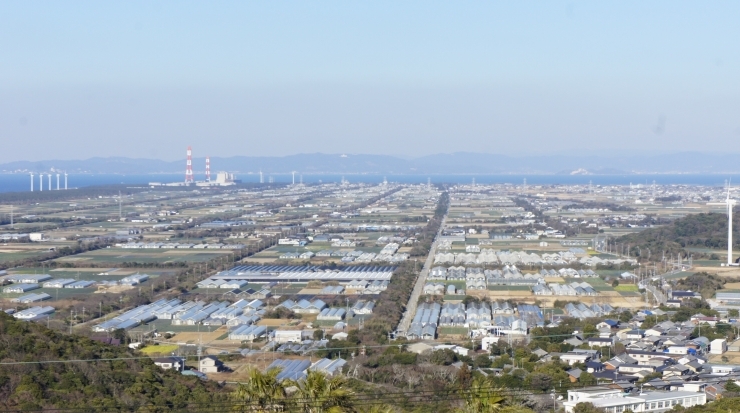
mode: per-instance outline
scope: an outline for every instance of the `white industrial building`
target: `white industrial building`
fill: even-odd
[[[31,284],[16,284],[2,288],[4,293],[22,293],[36,289],[40,288],[40,284],[35,283]]]
[[[55,312],[55,308],[48,306],[43,307],[34,307],[14,313],[13,316],[18,319],[22,319],[26,320],[33,319],[44,316],[47,316]]]
[[[622,390],[603,387],[595,387],[578,390],[568,390],[568,400],[563,403],[566,413],[573,413],[575,406],[579,403],[591,403],[598,409],[602,410],[606,413],[619,413],[630,410],[636,413],[645,412],[662,412],[670,410],[677,406],[689,407],[706,404],[706,394],[702,392],[682,391],[662,392],[656,391],[645,392],[635,395],[625,394]]]

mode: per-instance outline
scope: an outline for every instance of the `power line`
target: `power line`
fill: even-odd
[[[152,359],[152,357],[146,356],[140,357],[101,358],[85,359],[57,360],[45,360],[14,362],[0,362],[0,365],[19,365],[40,364],[63,363],[96,362],[104,361],[137,360]],[[337,347],[317,348],[306,350],[303,353],[323,351],[357,350],[361,349],[402,347],[411,343],[403,344],[391,344],[371,346],[365,346]],[[255,350],[249,355],[265,355],[270,354],[275,355],[286,352],[272,351],[259,351]],[[564,337],[572,337],[572,334],[560,334],[556,335],[529,336],[529,338]],[[229,352],[225,354],[220,355],[243,355],[239,352]],[[195,358],[198,355],[185,355],[179,357],[186,358],[191,357]],[[599,333],[583,333],[583,335],[596,335]],[[214,346],[207,347],[218,349],[220,347]]]
[[[535,390],[544,391],[540,388],[533,387],[511,388],[504,388],[493,386],[487,387],[482,387],[475,389],[460,389],[442,393],[435,390],[419,390],[377,394],[359,393],[352,393],[352,406],[368,406],[401,402],[413,405],[433,403],[444,401],[459,401],[487,397],[492,395],[505,396],[519,396],[528,391]],[[143,407],[165,407],[173,411],[190,411],[194,408],[206,406],[209,412],[231,412],[237,407],[258,407],[262,404],[257,401],[247,401],[219,402],[210,402],[187,403],[187,407],[177,409],[164,405],[151,405],[139,406],[134,410],[139,410]],[[306,405],[332,401],[333,397],[318,397],[306,398],[289,396],[283,399],[274,400],[275,405],[285,402],[287,407],[284,411],[290,411],[294,408],[300,409]],[[76,412],[81,410],[97,412],[114,411],[130,411],[125,408],[114,409],[90,406],[92,407],[62,408],[44,408],[44,412]],[[568,389],[594,387],[593,385],[584,385],[573,383],[567,383],[559,389]],[[400,398],[406,396],[424,397],[428,395],[440,397],[436,399],[422,398],[418,400],[410,400]],[[4,412],[20,412],[20,410],[4,410]]]

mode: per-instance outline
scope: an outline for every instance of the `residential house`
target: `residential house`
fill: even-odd
[[[605,370],[605,364],[595,361],[589,361],[585,363],[586,371],[589,373],[597,373],[601,372]]]
[[[199,365],[199,371],[202,373],[217,373],[223,370],[223,364],[217,357],[213,356],[206,356],[200,360]]]
[[[185,364],[185,360],[182,358],[173,356],[171,357],[163,357],[154,359],[154,364],[165,370],[173,369],[179,371],[183,371]]]
[[[608,347],[613,345],[613,339],[611,338],[594,337],[590,337],[586,339],[586,343],[591,347]]]
[[[569,364],[569,365],[573,365],[577,363],[584,363],[591,360],[591,355],[587,354],[568,352],[569,353],[564,353],[560,355],[560,360]]]
[[[583,371],[578,368],[574,368],[574,369],[569,370],[566,372],[568,375],[571,382],[574,383],[578,382]]]

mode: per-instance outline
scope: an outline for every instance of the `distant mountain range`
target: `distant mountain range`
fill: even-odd
[[[712,154],[691,152],[657,155],[612,156],[560,155],[512,156],[493,154],[460,152],[449,154],[438,154],[409,159],[385,155],[343,154],[302,154],[279,157],[253,157],[247,156],[211,157],[211,172],[224,171],[239,173],[256,173],[261,170],[267,174],[288,173],[295,171],[306,174],[350,174],[357,173],[380,174],[521,174],[612,175],[660,173],[689,174],[740,173],[740,154]],[[179,173],[185,170],[185,159],[172,162],[159,160],[116,157],[105,158],[97,157],[84,160],[19,161],[0,164],[0,172],[44,172],[52,169],[76,173],[110,173],[133,174]],[[205,170],[205,158],[194,158],[193,163],[196,174]]]

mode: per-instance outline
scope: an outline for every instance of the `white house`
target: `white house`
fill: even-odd
[[[713,354],[722,354],[727,351],[728,347],[726,339],[716,339],[711,342],[710,347],[710,353]]]
[[[560,360],[569,364],[569,365],[573,365],[577,363],[585,363],[591,359],[591,355],[587,354],[571,353],[565,353],[560,355]]]
[[[185,365],[185,361],[181,357],[166,357],[158,358],[154,360],[154,364],[165,370],[173,369],[179,371],[183,371]]]
[[[199,371],[202,373],[216,373],[223,370],[223,364],[217,357],[213,356],[207,356],[200,360],[199,367]]]

